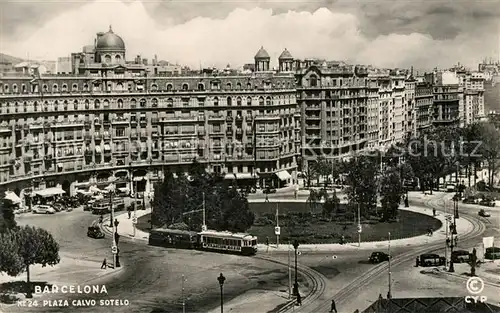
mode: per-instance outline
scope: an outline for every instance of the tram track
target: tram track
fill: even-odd
[[[345,286],[330,299],[323,301],[320,303],[309,302],[300,307],[298,311],[303,312],[319,313],[320,312],[329,312],[331,299],[334,299],[340,308],[344,302],[357,290],[364,288],[377,279],[388,270],[388,264],[382,263],[365,272],[363,275],[357,277],[353,282],[346,286]],[[391,266],[397,266],[410,261],[414,259],[422,253],[434,252],[443,248],[443,243],[440,242],[425,246],[422,246],[407,252],[401,254],[391,260]],[[472,231],[462,236],[460,241],[466,243],[475,240],[486,230],[485,224],[477,219],[475,216],[465,213],[461,213],[462,218],[467,219],[473,226]],[[424,206],[442,211],[439,206],[439,202],[443,197],[436,199],[432,199],[424,202]],[[317,300],[322,294],[315,296]]]

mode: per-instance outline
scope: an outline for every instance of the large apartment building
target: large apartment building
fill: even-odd
[[[246,72],[231,69],[194,71],[154,59],[152,64],[138,56],[131,62],[126,61],[125,41],[110,29],[107,33],[97,33],[94,43],[71,55],[69,62],[65,59],[64,74],[44,74],[27,64],[26,69],[0,75],[0,183],[24,196],[22,190],[60,186],[68,193],[95,184],[102,188],[111,185],[131,191],[152,191],[153,183],[162,178],[166,171],[185,172],[194,159],[206,165],[209,171],[224,174],[227,179],[236,179],[238,183],[280,187],[295,182],[300,163],[304,169],[320,155],[329,159],[342,158],[367,149],[383,149],[434,124],[452,125],[462,117],[467,124],[483,114],[481,77],[475,74],[466,74],[461,85],[457,79],[450,83],[447,75],[433,73],[426,81],[417,79],[404,70],[380,70],[365,66],[308,59],[296,60],[286,48],[279,57],[277,70],[271,68],[269,55],[263,47],[255,55],[253,64],[246,65]],[[463,97],[463,90],[468,90],[476,97]],[[467,104],[462,112],[460,98]]]
[[[242,183],[256,179],[262,186],[279,186],[292,181],[297,169],[297,154],[296,143],[300,143],[296,111],[297,105],[294,73],[291,69],[292,60],[280,60],[283,71],[271,72],[269,55],[262,48],[255,57],[255,73],[245,74],[228,71],[220,73],[186,73],[182,75],[156,75],[143,64],[125,62],[125,45],[123,40],[110,29],[108,33],[98,33],[92,50],[86,46],[82,54],[73,54],[74,74],[31,76],[21,73],[1,76],[0,88],[0,183],[20,192],[24,188],[44,188],[59,185],[67,192],[73,194],[75,190],[96,183],[102,188],[112,183],[118,188],[151,192],[152,183],[160,178],[167,169],[174,172],[185,171],[194,158],[207,165],[210,171],[226,174],[226,179],[237,179]]]

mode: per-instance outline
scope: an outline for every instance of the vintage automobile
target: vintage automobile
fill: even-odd
[[[90,226],[89,228],[88,226],[87,236],[91,238],[97,239],[101,239],[105,237],[104,233],[101,230],[98,226]]]
[[[489,247],[485,249],[485,259],[493,260],[497,260],[500,259],[500,247]]]
[[[452,262],[457,263],[466,263],[468,262],[470,258],[470,254],[469,251],[463,250],[452,251],[451,258]]]
[[[56,211],[53,207],[46,205],[35,205],[33,208],[33,213],[40,214],[55,214],[56,212]]]
[[[477,204],[479,200],[475,197],[473,196],[470,196],[466,197],[463,201],[464,204]]]
[[[494,207],[495,205],[495,201],[491,199],[487,198],[485,198],[479,201],[479,205],[491,207]]]
[[[487,212],[483,209],[481,209],[480,211],[479,209],[478,215],[482,217],[489,217],[491,216],[489,212]]]
[[[440,256],[436,254],[429,253],[420,255],[419,261],[419,265],[422,266],[426,267],[433,266],[438,266],[443,265],[447,262],[446,261],[445,257]]]
[[[369,260],[370,262],[375,264],[380,263],[386,261],[388,261],[390,257],[387,253],[383,252],[373,252],[369,258]]]

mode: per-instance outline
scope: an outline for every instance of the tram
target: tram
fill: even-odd
[[[249,256],[257,254],[257,237],[244,233],[233,233],[226,231],[217,231],[209,230],[198,232],[179,230],[164,228],[151,230],[149,238],[149,245],[170,248],[193,249],[223,253],[237,254]]]

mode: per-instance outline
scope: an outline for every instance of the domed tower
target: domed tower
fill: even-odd
[[[259,51],[257,53],[254,58],[255,62],[255,71],[259,72],[262,71],[269,71],[270,59],[270,57],[266,50],[262,47],[261,47]]]
[[[294,58],[293,57],[289,51],[285,48],[285,49],[281,54],[278,59],[279,67],[279,71],[282,72],[293,71]]]
[[[100,63],[113,64],[123,64],[125,61],[125,45],[123,39],[112,31],[111,24],[107,33],[98,33],[95,43],[95,58],[96,62]]]

